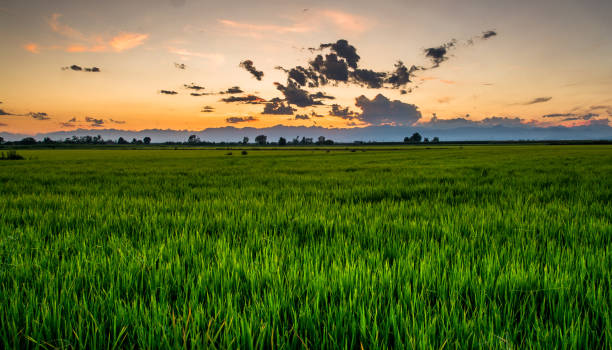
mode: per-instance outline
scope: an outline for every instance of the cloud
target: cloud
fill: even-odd
[[[334,43],[320,44],[320,49],[330,48],[332,52],[336,53],[338,57],[344,58],[346,61],[348,66],[356,70],[360,57],[357,53],[355,47],[349,44],[347,40],[341,39]]]
[[[413,65],[411,68],[407,68],[402,61],[398,61],[395,65],[395,70],[389,74],[386,82],[390,83],[394,88],[398,88],[407,84],[411,82],[411,77],[413,72],[417,71],[422,68]]]
[[[290,104],[295,105],[299,107],[306,107],[314,105],[321,105],[322,103],[313,99],[312,95],[307,91],[298,87],[297,84],[292,81],[288,81],[287,86],[285,86],[279,83],[275,83],[276,87],[285,96],[285,100]]]
[[[141,33],[122,32],[115,36],[110,38],[105,38],[100,35],[95,35],[89,36],[84,34],[78,30],[60,22],[61,14],[55,13],[47,21],[51,29],[62,36],[71,40],[76,41],[65,46],[53,46],[48,49],[62,49],[67,52],[120,52],[140,46],[148,39],[149,35]],[[36,46],[23,47],[28,51],[32,52],[41,50],[35,43]]]
[[[471,120],[469,114],[464,117],[460,117],[447,119],[439,119],[435,113],[429,121],[417,123],[420,126],[429,127],[442,130],[465,127],[494,127],[498,126],[511,127],[522,127],[531,125],[522,119],[517,117],[502,117],[494,116],[479,120]]]
[[[185,70],[187,66],[183,63],[177,63],[175,62],[174,64],[175,68],[183,70]]]
[[[186,89],[190,89],[198,91],[201,90],[205,89],[204,87],[197,85],[196,85],[193,83],[189,84],[184,84],[184,86]]]
[[[304,114],[297,114],[294,119],[297,120],[308,120],[311,118],[308,115]]]
[[[124,124],[127,122],[125,121],[119,120],[109,119],[109,122],[116,124]]]
[[[404,103],[398,100],[391,101],[386,97],[381,94],[379,94],[371,100],[363,95],[357,98],[355,105],[363,111],[358,115],[358,119],[366,123],[374,125],[380,125],[387,124],[407,126],[412,125],[421,118],[421,114],[416,105]]]
[[[0,110],[0,116],[15,116],[17,115],[9,112],[4,111],[6,110],[1,109]]]
[[[171,90],[160,90],[159,93],[164,94],[170,95],[174,95],[178,94],[178,92]]]
[[[261,81],[264,75],[263,71],[258,71],[254,66],[253,61],[249,60],[245,60],[245,61],[240,62],[240,66],[249,72],[259,81]]]
[[[234,86],[229,88],[223,93],[230,94],[234,94],[243,93],[244,91],[239,88],[241,87],[237,86]]]
[[[8,126],[8,124],[0,122],[0,126]]]
[[[90,67],[92,68],[83,67],[76,65],[72,65],[70,66],[63,67],[60,69],[65,70],[69,70],[87,72],[101,72],[101,70],[97,67]]]
[[[270,32],[278,34],[293,33],[303,33],[312,31],[313,27],[308,25],[296,24],[287,26],[273,25],[265,25],[245,23],[224,19],[219,20],[219,24],[220,23],[227,27],[240,30],[242,32],[249,32],[251,36],[260,37],[263,32]]]
[[[424,50],[425,56],[431,60],[433,64],[432,68],[439,67],[440,63],[444,62],[444,61],[448,60],[448,51],[455,46],[457,42],[456,39],[452,39],[452,40],[442,45],[435,47],[428,48]]]
[[[437,102],[442,104],[445,103],[449,103],[452,99],[453,98],[449,96],[445,96],[445,97],[438,98],[437,101]]]
[[[226,122],[229,123],[236,123],[251,122],[258,121],[258,119],[252,116],[249,116],[245,117],[230,117],[226,118]]]
[[[330,10],[324,10],[317,13],[322,17],[332,22],[339,28],[343,29],[345,31],[349,31],[353,32],[360,33],[365,31],[371,26],[372,22],[364,17],[355,15],[345,12]]]
[[[50,118],[47,113],[43,112],[29,112],[31,113],[27,113],[26,116],[29,116],[33,118],[33,119],[42,120],[49,120]]]
[[[264,106],[264,111],[260,114],[279,115],[293,115],[295,109],[290,106],[285,104],[282,100],[278,99],[273,99]]]
[[[349,110],[349,107],[343,108],[339,105],[337,104],[333,104],[331,109],[329,113],[330,113],[331,116],[339,117],[345,119],[354,119],[358,118],[357,114],[354,112]]]
[[[544,115],[541,117],[546,118],[562,118],[562,121],[568,121],[585,120],[589,120],[600,116],[598,115],[600,114],[594,113],[578,114],[574,113],[558,113],[554,114],[550,114]]]
[[[201,111],[203,113],[209,113],[214,112],[214,108],[212,106],[206,105],[208,106],[204,106]]]
[[[481,38],[486,40],[487,39],[497,35],[497,33],[496,32],[492,30],[489,30],[484,32],[483,33],[481,37]]]
[[[537,97],[539,98],[534,98],[534,99],[525,103],[522,104],[524,105],[530,105],[534,104],[547,102],[551,100],[553,98],[551,97]]]
[[[134,48],[143,44],[144,42],[149,36],[148,34],[130,33],[124,32],[112,38],[109,43],[113,50],[117,52],[120,52]]]
[[[36,54],[40,53],[40,47],[38,44],[34,43],[28,43],[23,46],[23,47],[25,50],[34,54]]]
[[[224,97],[221,101],[228,103],[239,103],[258,104],[264,103],[267,101],[266,100],[260,97],[253,95],[248,95],[246,96],[232,96],[225,98]]]
[[[95,127],[102,127],[104,124],[105,123],[103,119],[99,119],[91,117],[85,117],[85,122],[90,123],[90,126]]]

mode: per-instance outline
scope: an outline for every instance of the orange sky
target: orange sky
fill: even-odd
[[[391,1],[380,3],[357,1],[285,3],[273,1],[206,4],[202,2],[180,0],[139,2],[135,1],[40,1],[0,4],[0,29],[4,35],[0,42],[0,111],[0,131],[29,134],[79,128],[113,128],[135,130],[151,128],[196,130],[227,125],[264,127],[278,124],[344,127],[371,125],[372,121],[364,117],[345,119],[330,115],[331,103],[346,107],[358,115],[363,112],[355,103],[355,98],[364,94],[370,100],[380,93],[389,99],[416,106],[422,117],[417,123],[426,123],[435,112],[438,119],[464,118],[477,121],[494,116],[516,118],[540,125],[578,125],[606,119],[612,115],[611,25],[605,15],[612,6],[607,1],[544,1],[535,5],[525,1],[495,5],[482,1],[467,1],[460,7],[454,1],[422,2]],[[325,105],[297,107],[293,115],[262,115],[264,104],[222,103],[228,95],[191,96],[185,84],[196,84],[205,88],[202,92],[215,93],[237,85],[244,93],[235,96],[257,95],[267,100],[286,97],[274,86],[275,81],[286,85],[288,75],[274,67],[306,66],[317,54],[329,54],[329,49],[313,52],[306,49],[335,41],[345,39],[356,48],[361,68],[390,73],[396,61],[425,68],[414,73],[410,83],[398,88],[367,88],[351,82],[332,83],[314,88],[302,87],[311,93],[323,92],[336,98],[322,101]],[[437,68],[425,54],[424,49],[441,46],[452,39],[457,41]],[[260,81],[238,65],[247,58],[264,74]],[[228,124],[231,117],[253,117],[254,121]],[[484,41],[482,34],[492,29],[498,34]],[[295,119],[298,114],[311,116],[312,112],[325,117]],[[161,90],[177,91],[175,95],[161,94]],[[82,70],[62,69],[77,64]],[[204,106],[212,107],[212,112],[200,112]],[[97,66],[101,72],[83,71]],[[402,88],[413,92],[401,95]],[[177,68],[176,63],[185,65],[185,69]]]

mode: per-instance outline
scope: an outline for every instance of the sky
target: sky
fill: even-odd
[[[0,131],[27,134],[60,131],[109,128],[129,130],[157,129],[194,130],[224,126],[265,128],[276,125],[345,128],[384,125],[410,126],[429,125],[512,125],[556,126],[607,125],[612,117],[612,2],[608,0],[473,1],[243,1],[150,0],[144,1],[0,0]]]

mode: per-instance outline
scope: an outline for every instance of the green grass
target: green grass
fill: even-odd
[[[404,147],[399,151],[297,151],[249,150],[248,155],[220,150],[20,150],[28,160],[0,162],[0,348],[358,348],[612,348],[612,146],[442,146],[438,147]]]

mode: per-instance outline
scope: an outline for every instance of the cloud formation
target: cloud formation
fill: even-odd
[[[160,90],[159,93],[169,95],[174,95],[178,94],[178,92],[171,90]]]
[[[386,124],[402,126],[407,126],[412,125],[418,121],[421,117],[421,113],[415,105],[402,102],[398,100],[391,101],[380,93],[371,100],[363,95],[357,98],[355,105],[363,111],[359,114],[357,119],[372,125],[382,125]]]
[[[268,102],[264,107],[264,109],[261,114],[278,115],[293,115],[295,109],[290,106],[286,104],[281,100],[277,98]]]
[[[27,113],[26,116],[29,116],[33,118],[33,119],[42,120],[49,120],[50,118],[47,113],[43,112],[29,112],[31,113]]]
[[[79,71],[86,72],[101,72],[101,70],[97,67],[90,67],[92,68],[77,66],[79,65],[72,65],[70,66],[63,67],[60,69],[65,70]]]
[[[261,71],[257,70],[254,66],[253,61],[249,60],[245,60],[245,61],[240,62],[240,67],[244,68],[246,70],[250,73],[259,81],[261,81],[264,75],[263,71]]]
[[[195,90],[197,91],[205,89],[204,87],[197,85],[196,85],[193,83],[189,84],[184,84],[184,87],[187,89]]]
[[[230,117],[226,118],[226,122],[229,123],[238,123],[251,122],[258,121],[258,119],[252,116],[249,116],[245,117]]]
[[[456,39],[452,39],[452,40],[448,42],[437,47],[428,48],[424,50],[425,56],[431,60],[433,64],[432,68],[437,68],[440,64],[448,59],[448,51],[456,45],[457,43]]]
[[[248,95],[246,96],[232,96],[225,98],[224,98],[220,101],[227,103],[238,103],[257,104],[261,104],[266,102],[266,100],[260,97],[253,95]]]
[[[206,105],[208,106],[204,106],[201,111],[203,113],[209,113],[214,112],[214,108],[212,106]]]
[[[530,105],[534,104],[547,102],[551,100],[553,98],[551,97],[537,97],[539,98],[534,98],[533,100],[523,103],[523,105]]]
[[[308,115],[304,114],[297,114],[294,119],[297,120],[308,120],[311,118]]]

